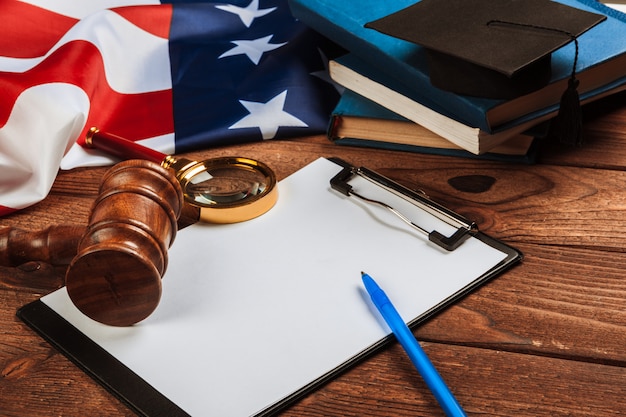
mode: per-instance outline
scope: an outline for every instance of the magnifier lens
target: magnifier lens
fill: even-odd
[[[207,167],[207,170],[199,170],[190,177],[185,191],[189,198],[194,202],[200,205],[209,205],[238,203],[246,199],[260,195],[267,190],[268,185],[268,178],[260,171],[246,168],[238,164],[236,167],[229,166]]]
[[[177,175],[182,187],[186,199],[191,203],[200,207],[200,219],[212,223],[233,223],[248,220],[264,213],[273,206],[277,198],[276,178],[272,170],[263,163],[251,159],[236,157],[224,157],[211,159],[200,162],[192,162],[184,167]]]

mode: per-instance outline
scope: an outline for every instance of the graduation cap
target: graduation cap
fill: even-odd
[[[578,45],[576,38],[589,29],[604,20],[605,16],[581,10],[548,0],[423,0],[409,7],[365,25],[382,33],[423,46],[427,51],[430,81],[436,87],[459,94],[490,98],[509,99],[530,93],[547,85],[551,78],[551,53],[572,41],[576,41],[576,56],[572,56],[572,79],[570,83],[578,100],[574,78]]]

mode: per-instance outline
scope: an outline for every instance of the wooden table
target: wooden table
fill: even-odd
[[[368,166],[409,186],[423,188],[430,196],[478,222],[480,229],[524,251],[525,261],[438,315],[415,331],[426,351],[469,415],[532,416],[606,416],[626,413],[626,104],[625,93],[585,107],[585,147],[576,150],[545,144],[536,165],[517,165],[467,159],[335,146],[322,136],[282,141],[273,141],[195,152],[188,156],[197,159],[233,154],[261,159],[274,168],[279,180],[321,156],[338,156],[354,164]],[[15,309],[63,285],[63,268],[27,265],[21,268],[0,268],[0,414],[4,416],[52,416],[129,415],[133,413],[16,318]],[[398,344],[394,343],[284,411],[285,416],[433,416],[444,415]],[[85,224],[101,178],[106,168],[89,168],[60,173],[48,198],[38,205],[0,220],[0,224],[34,230],[57,224]],[[455,189],[448,180],[467,175],[497,180],[490,188],[471,182]]]

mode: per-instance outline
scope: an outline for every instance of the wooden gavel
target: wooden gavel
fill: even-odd
[[[87,227],[73,226],[55,226],[39,232],[29,232],[7,228],[0,229],[0,264],[15,265],[34,259],[58,265],[68,264],[65,281],[69,296],[78,309],[91,318],[105,324],[119,326],[132,325],[146,318],[155,310],[161,298],[161,279],[167,267],[168,250],[175,238],[181,213],[184,208],[183,192],[173,172],[153,162],[144,160],[129,160],[117,164],[106,173],[101,183],[98,199],[94,202]]]

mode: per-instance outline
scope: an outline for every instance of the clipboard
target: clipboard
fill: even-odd
[[[364,270],[376,277],[410,326],[415,326],[523,259],[520,251],[480,232],[475,225],[427,198],[369,170],[353,167],[341,160],[320,158],[280,182],[278,204],[263,216],[247,222],[228,225],[196,224],[180,232],[170,251],[168,271],[163,278],[163,297],[155,313],[142,322],[129,328],[110,327],[90,320],[73,306],[64,287],[19,309],[18,317],[139,415],[150,416],[263,416],[272,415],[328,381],[394,339],[389,330],[373,315],[361,285],[360,272]],[[388,207],[407,217],[408,223]]]

